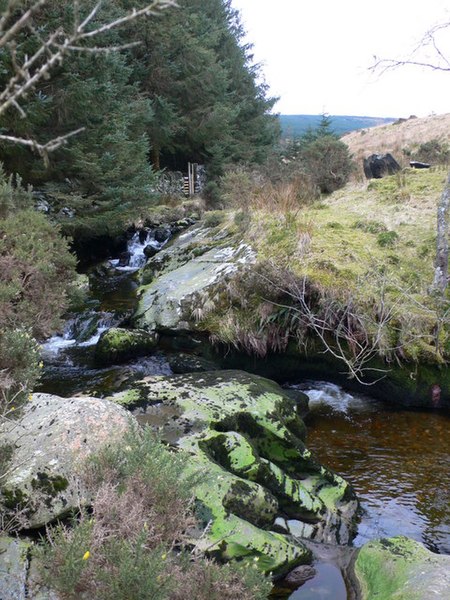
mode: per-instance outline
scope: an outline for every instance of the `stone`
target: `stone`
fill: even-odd
[[[124,267],[128,266],[130,262],[131,254],[129,251],[124,251],[119,254],[119,259],[118,266],[120,267]]]
[[[27,588],[27,576],[29,565],[29,558],[28,556],[30,544],[19,539],[6,536],[0,536],[0,596],[1,600],[24,600],[28,597],[26,592]]]
[[[3,422],[0,426],[0,446],[13,446],[13,452],[8,465],[8,474],[2,481],[0,496],[0,511],[7,515],[22,511],[21,520],[24,528],[39,528],[56,519],[67,515],[90,502],[89,492],[85,489],[77,472],[85,459],[105,445],[116,443],[134,422],[131,415],[124,409],[106,400],[89,397],[67,399],[52,395],[35,393],[26,405],[21,415],[14,421]]]
[[[251,264],[255,261],[256,256],[250,245],[243,243],[236,243],[227,238],[214,238],[207,237],[211,234],[206,228],[198,227],[181,235],[170,248],[164,249],[145,266],[143,272],[143,281],[149,283],[139,288],[139,305],[133,320],[136,327],[154,331],[195,331],[197,322],[213,307],[213,301],[210,297],[215,285],[224,282],[244,265]]]
[[[201,357],[192,354],[180,353],[169,356],[168,360],[170,367],[174,374],[181,374],[197,372],[204,372],[218,370],[220,367],[216,365],[211,361]]]
[[[315,577],[316,571],[312,566],[308,565],[301,565],[292,570],[283,580],[281,584],[282,587],[286,587],[296,589],[302,585],[307,581]]]
[[[420,169],[427,169],[431,168],[431,164],[418,161],[410,161],[410,163],[409,163],[411,168]]]
[[[172,232],[170,226],[166,225],[165,226],[161,226],[157,228],[153,231],[153,236],[156,241],[160,243],[162,243],[166,241],[170,238]]]
[[[149,230],[145,228],[141,228],[138,233],[138,237],[140,244],[144,244],[144,243],[147,239],[149,232]]]
[[[402,536],[372,541],[364,545],[360,550],[357,556],[354,568],[357,579],[360,585],[362,600],[390,599],[403,600],[429,600],[433,598],[441,600],[450,600],[450,556],[433,554],[420,543]]]
[[[287,515],[313,523],[315,540],[335,541],[337,533],[345,541],[343,530],[347,527],[347,542],[351,535],[351,523],[357,511],[357,503],[351,486],[341,478],[318,464],[304,444],[305,427],[297,413],[295,401],[274,382],[239,371],[213,371],[193,374],[143,378],[130,389],[113,395],[110,399],[121,404],[129,397],[140,398],[140,407],[135,413],[139,421],[151,425],[165,441],[190,455],[190,466],[194,477],[202,476],[195,488],[197,510],[207,531],[197,543],[200,548],[224,559],[236,558],[252,564],[255,559],[262,570],[279,574],[289,571],[294,565],[311,561],[311,554],[301,542],[283,534],[277,526],[277,518],[285,520]]]
[[[144,247],[143,252],[146,257],[147,258],[151,258],[156,255],[159,251],[159,250],[156,246],[151,244],[148,244]]]
[[[363,166],[365,175],[367,179],[373,178],[378,179],[387,175],[391,175],[401,170],[401,167],[391,154],[387,153],[388,154],[374,154],[363,160]]]
[[[148,355],[154,352],[157,346],[158,338],[158,334],[151,334],[145,331],[119,328],[111,328],[101,334],[95,349],[95,360],[98,365],[107,365],[125,362],[129,360]]]

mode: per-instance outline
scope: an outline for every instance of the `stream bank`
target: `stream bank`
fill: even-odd
[[[448,552],[448,519],[443,500],[438,497],[427,508],[421,500],[420,489],[442,489],[440,483],[448,472],[448,445],[443,435],[432,436],[434,431],[445,432],[448,423],[442,411],[405,411],[379,401],[348,394],[330,384],[307,383],[306,379],[328,377],[334,381],[348,383],[338,368],[331,368],[326,354],[304,363],[295,353],[271,355],[264,359],[247,358],[237,353],[218,353],[210,348],[201,332],[161,330],[159,350],[150,356],[108,368],[98,368],[95,362],[94,349],[103,330],[113,326],[129,326],[131,316],[136,307],[137,276],[134,267],[118,267],[118,263],[110,263],[110,267],[94,270],[91,276],[91,289],[94,295],[96,319],[101,312],[110,313],[106,322],[100,317],[92,335],[80,342],[72,337],[74,329],[47,344],[46,349],[55,348],[54,357],[47,360],[45,376],[41,384],[43,390],[67,396],[88,392],[102,396],[128,388],[135,382],[148,376],[173,374],[172,365],[183,363],[180,349],[184,357],[184,370],[210,371],[212,366],[218,369],[235,366],[290,384],[301,380],[301,389],[310,395],[312,408],[308,423],[310,440],[319,459],[338,473],[345,473],[351,480],[356,471],[355,485],[362,499],[364,514],[354,543],[358,545],[374,537],[395,535],[401,533],[423,541],[434,551]],[[292,598],[320,598],[317,591],[326,580],[325,588],[346,590],[345,581],[336,560],[318,558],[317,577],[292,594]],[[406,479],[399,484],[399,473],[391,465],[416,464],[418,457],[428,456],[428,443],[435,462],[421,464],[417,472],[408,470]],[[314,409],[315,394],[331,397],[331,409]],[[375,386],[364,390],[385,399],[392,399],[392,391]],[[333,461],[344,453],[342,445],[348,438],[353,440],[347,463]],[[431,464],[443,465],[446,472],[429,468]],[[396,423],[393,431],[383,428],[381,424]],[[425,450],[419,442],[412,444],[412,440],[426,440]],[[358,488],[359,476],[366,487]],[[210,263],[215,270],[218,266],[214,258]],[[355,429],[362,438],[351,437]],[[151,261],[164,262],[164,255]],[[110,282],[117,293],[109,293]],[[380,413],[381,422],[372,420]],[[406,390],[403,397],[410,398],[410,392]],[[319,439],[326,444],[321,450]],[[377,452],[381,447],[387,452]]]

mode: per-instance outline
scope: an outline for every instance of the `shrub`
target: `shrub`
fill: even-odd
[[[29,392],[39,378],[41,368],[39,346],[27,330],[21,329],[6,329],[0,333],[0,417],[9,415],[20,408],[26,399]]]
[[[249,600],[266,598],[270,590],[270,583],[259,573],[241,569],[234,565],[221,566],[200,556],[188,548],[188,533],[196,524],[190,500],[195,479],[187,474],[188,455],[169,452],[148,429],[132,431],[124,440],[122,445],[103,450],[86,466],[85,481],[95,492],[91,514],[83,513],[71,527],[60,525],[48,531],[49,542],[40,550],[43,577],[48,585],[57,591],[62,598],[77,599],[82,595],[97,600],[122,600],[127,597],[136,600],[181,600],[185,598],[200,600]]]
[[[306,171],[311,177],[322,193],[330,193],[342,187],[346,184],[353,169],[353,165],[348,148],[344,143],[332,136],[326,135],[318,138],[305,146],[301,153],[301,160]]]
[[[450,160],[450,145],[446,142],[442,142],[437,139],[432,139],[432,140],[422,143],[415,152],[411,154],[411,158],[417,161],[434,164],[435,165],[447,165]]]
[[[29,328],[34,337],[43,337],[53,332],[59,326],[60,318],[68,303],[68,290],[71,282],[75,277],[75,259],[69,252],[67,241],[61,237],[59,229],[47,220],[45,216],[32,210],[21,210],[8,216],[0,222],[0,329],[22,327]]]
[[[55,331],[60,323],[60,317],[67,305],[71,283],[75,278],[75,258],[70,254],[67,241],[61,237],[59,229],[42,214],[32,210],[31,190],[22,188],[19,178],[7,178],[0,164],[0,415],[4,415],[20,405],[38,378],[39,370],[39,351],[34,338],[41,338]]]

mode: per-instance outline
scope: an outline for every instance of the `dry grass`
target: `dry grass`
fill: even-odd
[[[409,160],[403,150],[413,150],[423,143],[437,138],[440,142],[450,142],[450,113],[442,115],[435,115],[423,118],[411,118],[402,122],[365,129],[352,132],[342,137],[342,141],[348,146],[356,162],[360,168],[357,173],[362,177],[362,159],[374,153],[391,153],[402,166],[407,166]]]

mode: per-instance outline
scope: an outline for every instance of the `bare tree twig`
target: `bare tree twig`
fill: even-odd
[[[74,13],[71,34],[60,27],[49,33],[45,39],[41,39],[37,30],[33,25],[33,19],[45,5],[48,0],[36,0],[30,9],[14,18],[17,3],[11,0],[0,19],[0,47],[9,51],[14,72],[0,94],[0,117],[12,107],[16,109],[22,118],[26,118],[26,111],[20,103],[40,82],[50,77],[53,70],[62,64],[68,54],[76,52],[94,53],[92,54],[115,52],[136,47],[140,42],[111,46],[98,44],[94,46],[83,45],[83,43],[99,38],[106,32],[122,27],[139,19],[155,15],[166,8],[176,6],[176,0],[154,0],[140,10],[134,8],[123,16],[86,30],[99,17],[102,6],[102,0],[98,2],[85,18],[80,23],[80,8],[78,0],[73,0]],[[34,140],[6,134],[0,135],[0,139],[14,144],[26,146],[37,152],[47,161],[49,153],[66,143],[68,139],[81,132],[83,127],[59,137],[44,144]],[[31,57],[25,56],[22,65],[17,54],[15,41],[18,33],[27,27],[41,44]]]

